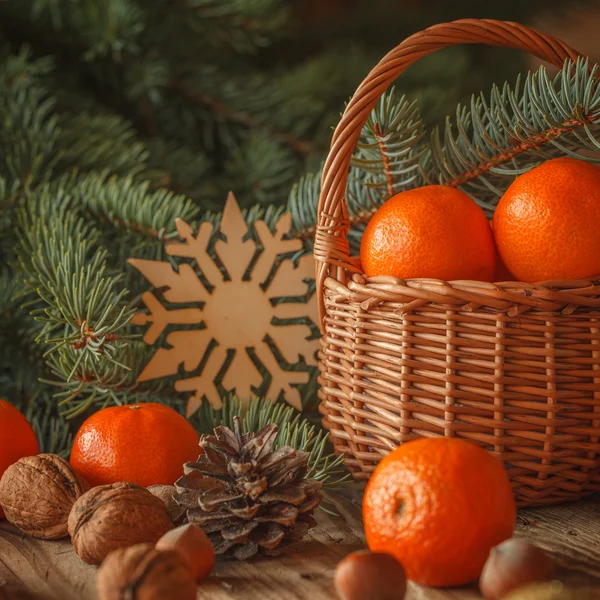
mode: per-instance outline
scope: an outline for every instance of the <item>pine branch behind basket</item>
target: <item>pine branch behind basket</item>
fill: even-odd
[[[552,79],[544,66],[511,84],[496,86],[487,94],[474,95],[469,105],[458,105],[454,119],[448,118],[444,126],[426,134],[419,116],[417,103],[403,96],[396,101],[393,89],[383,95],[367,121],[353,156],[348,184],[347,201],[351,227],[364,225],[381,204],[394,193],[428,184],[437,183],[459,187],[472,196],[488,213],[492,213],[500,197],[516,176],[551,158],[567,155],[589,161],[600,162],[600,96],[599,67],[584,59],[566,61],[562,69]],[[311,236],[314,230],[321,175],[321,171],[304,176],[292,189],[289,199],[289,208],[293,215],[293,224],[298,236]]]

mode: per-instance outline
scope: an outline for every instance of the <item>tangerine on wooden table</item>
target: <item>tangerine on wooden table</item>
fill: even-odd
[[[508,188],[498,203],[494,217],[494,233],[498,250],[509,271],[520,281],[533,282],[567,279],[584,279],[600,275],[600,169],[592,164],[572,158],[565,157],[547,161],[518,177]]]
[[[90,416],[82,425],[75,438],[70,461],[74,469],[84,477],[92,486],[127,481],[146,487],[156,484],[173,484],[183,473],[183,463],[195,461],[201,452],[198,435],[190,423],[174,409],[158,403],[144,403],[112,407],[103,409]]]
[[[461,279],[491,281],[494,273],[496,253],[492,233],[486,217],[481,208],[465,193],[449,186],[431,185],[402,192],[386,201],[373,216],[367,225],[361,242],[360,255],[363,272],[370,277],[384,275],[405,279],[414,278],[435,278],[448,281]]]
[[[434,438],[417,440],[403,444],[384,458],[378,465],[370,479],[363,498],[363,517],[367,542],[371,552],[388,552],[403,564],[409,579],[426,586],[447,587],[464,585],[479,577],[491,548],[512,536],[516,517],[516,505],[508,476],[501,462],[485,450],[469,442],[456,438]]]
[[[32,427],[26,418],[16,407],[4,400],[0,399],[0,478],[7,468],[23,457],[37,455],[40,450],[36,434]],[[4,513],[0,506],[0,519],[4,518]]]

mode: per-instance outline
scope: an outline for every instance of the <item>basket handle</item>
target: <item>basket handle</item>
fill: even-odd
[[[318,208],[318,221],[315,234],[314,253],[316,264],[316,288],[320,321],[323,330],[324,306],[324,285],[327,277],[331,276],[341,283],[346,283],[346,272],[359,272],[359,267],[350,257],[347,236],[350,225],[345,197],[350,161],[364,125],[379,99],[394,80],[412,64],[422,57],[444,47],[465,43],[482,43],[490,45],[524,50],[560,68],[568,57],[574,61],[580,54],[558,39],[516,23],[484,19],[464,19],[449,23],[436,25],[409,37],[384,57],[371,71],[355,92],[334,132],[329,153],[324,166]]]

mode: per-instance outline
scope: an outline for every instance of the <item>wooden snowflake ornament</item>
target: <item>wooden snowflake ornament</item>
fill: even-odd
[[[319,339],[313,339],[310,323],[317,323],[316,304],[308,291],[310,282],[314,277],[314,262],[311,254],[302,255],[296,265],[290,256],[302,250],[302,241],[286,238],[291,226],[291,214],[285,214],[279,219],[273,233],[264,221],[254,222],[254,230],[260,246],[249,236],[249,229],[234,196],[230,193],[222,217],[220,232],[224,238],[216,241],[213,247],[221,266],[210,256],[209,245],[213,231],[212,223],[203,222],[196,236],[189,224],[177,219],[177,231],[183,242],[166,245],[167,254],[180,258],[177,271],[167,262],[130,258],[129,263],[139,270],[155,289],[166,289],[161,297],[149,291],[141,296],[149,312],[139,312],[132,322],[141,325],[150,324],[143,337],[146,343],[155,344],[166,330],[165,347],[159,348],[140,375],[139,382],[180,373],[180,366],[189,375],[175,383],[177,391],[194,392],[188,401],[187,416],[194,413],[205,398],[215,408],[220,408],[222,395],[228,391],[246,399],[259,392],[270,398],[284,397],[288,403],[300,410],[301,398],[296,385],[308,382],[308,365],[315,365]],[[303,370],[292,370],[295,364]]]

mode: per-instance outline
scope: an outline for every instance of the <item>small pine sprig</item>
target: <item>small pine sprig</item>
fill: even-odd
[[[501,87],[494,86],[488,98],[483,94],[473,97],[469,106],[458,105],[455,120],[448,119],[443,130],[434,130],[431,140],[431,165],[429,176],[433,182],[462,188],[489,212],[493,211],[499,199],[515,177],[549,159],[564,156],[598,163],[597,153],[600,148],[600,86],[598,80],[599,68],[597,64],[590,68],[589,60],[580,58],[576,62],[568,60],[554,78],[550,77],[545,67],[528,74],[523,83],[520,77],[513,87],[506,83]]]
[[[129,122],[116,115],[108,113],[96,113],[89,111],[83,111],[74,115],[61,114],[59,120],[61,131],[56,143],[61,153],[57,169],[62,172],[76,167],[79,171],[88,172],[92,170],[107,171],[117,174],[135,176],[145,169],[149,153],[145,146],[137,137],[137,133]]]
[[[241,417],[243,433],[257,432],[270,423],[276,424],[279,429],[278,438],[274,448],[289,446],[309,453],[309,471],[306,476],[323,482],[323,487],[330,491],[338,490],[349,482],[351,476],[343,466],[343,457],[328,452],[328,434],[311,423],[292,407],[280,402],[272,402],[263,398],[252,398],[245,404],[241,399],[234,396],[224,397],[222,408],[218,410],[213,409],[208,403],[203,403],[200,409],[192,418],[192,422],[200,433],[211,433],[217,427],[223,425],[233,430],[235,417]]]
[[[117,229],[127,231],[152,240],[162,240],[176,235],[175,222],[177,218],[194,223],[199,211],[192,201],[163,188],[152,190],[148,181],[137,181],[130,177],[108,177],[106,172],[101,174],[91,174],[78,179],[70,192],[76,203],[95,219]]]
[[[409,101],[404,95],[397,101],[394,87],[383,95],[369,117],[361,133],[351,165],[359,171],[363,171],[362,183],[380,196],[382,201],[404,189],[425,184],[425,176],[421,168],[427,161],[428,148],[421,143],[426,136],[425,126],[419,114],[418,101]]]
[[[35,431],[37,436],[41,453],[45,453],[58,454],[67,460],[70,455],[74,437],[69,424],[63,415],[57,414],[55,404],[50,398],[43,400],[39,400],[30,404],[25,414]]]

